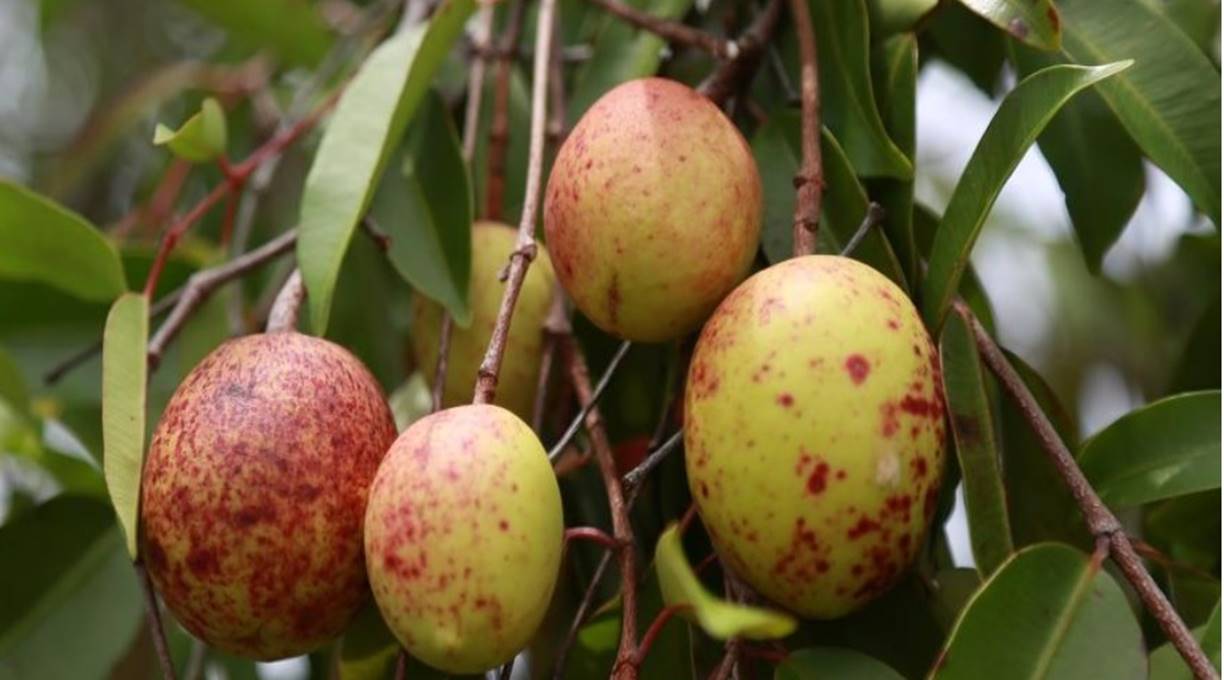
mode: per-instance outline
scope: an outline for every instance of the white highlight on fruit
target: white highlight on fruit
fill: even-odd
[[[900,483],[901,462],[900,457],[895,450],[889,449],[880,454],[877,458],[876,463],[875,480],[878,485],[886,487],[895,487]]]

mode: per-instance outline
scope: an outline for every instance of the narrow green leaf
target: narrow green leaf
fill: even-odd
[[[1113,680],[1144,680],[1146,659],[1142,633],[1123,592],[1111,576],[1082,553],[1066,545],[1050,543],[1032,546],[1015,554],[981,588],[963,612],[930,676],[940,680],[968,679],[1021,680],[1068,678],[1109,678]]]
[[[1126,414],[1084,444],[1077,458],[1081,468],[1104,502],[1115,507],[1128,507],[1202,491],[1220,488],[1220,458],[1221,402],[1219,390],[1178,395],[1163,399]]]
[[[799,167],[800,151],[800,117],[798,112],[785,109],[775,111],[753,137],[752,148],[762,177],[764,210],[762,241],[766,256],[772,263],[788,259],[792,253],[794,204],[796,199],[792,181]],[[854,235],[866,213],[868,202],[866,191],[859,182],[847,156],[829,130],[824,128],[822,138],[822,154],[826,187],[818,248],[821,252],[836,251]],[[880,271],[903,287],[907,286],[900,265],[885,236],[877,229],[871,231],[851,256]]]
[[[444,0],[427,23],[401,31],[381,45],[370,55],[344,93],[327,128],[306,181],[302,200],[297,255],[308,295],[311,320],[315,334],[323,335],[327,328],[336,280],[355,228],[370,203],[383,170],[438,69],[475,7],[475,0]]]
[[[269,47],[280,57],[293,65],[316,66],[330,49],[332,37],[316,3],[298,0],[183,0],[181,1],[204,17],[224,28],[229,34],[248,47],[255,48]]]
[[[61,495],[21,515],[18,519],[0,528],[0,626],[0,679],[76,680],[104,678],[129,647],[141,623],[141,606],[136,581],[122,545],[122,538],[106,505],[99,501]]]
[[[625,22],[604,13],[602,26],[592,41],[592,57],[579,68],[574,80],[575,86],[567,106],[571,126],[599,98],[610,89],[626,81],[656,74],[666,42],[650,32],[634,28]],[[628,0],[630,4],[660,19],[679,20],[686,14],[694,0]]]
[[[857,650],[828,647],[810,647],[791,652],[781,664],[775,668],[774,680],[806,680],[818,678],[841,678],[851,680],[903,680],[902,676],[885,663]]]
[[[1172,643],[1165,643],[1151,653],[1149,661],[1149,680],[1193,680],[1194,675]],[[1195,636],[1218,672],[1221,667],[1221,637],[1220,606],[1218,602],[1206,624],[1195,631]]]
[[[1055,66],[1040,71],[1025,79],[1005,98],[978,144],[953,192],[936,234],[930,257],[923,302],[924,315],[929,327],[938,328],[957,289],[971,251],[993,204],[1004,184],[1029,147],[1058,109],[1076,93],[1127,68],[1131,62],[1120,62],[1097,67]]]
[[[1099,270],[1104,255],[1122,233],[1144,193],[1145,179],[1142,158],[1139,149],[1096,91],[1085,91],[1068,103],[1052,118],[1038,138],[1039,148],[1053,170],[1065,197],[1065,203],[1088,268],[1095,273]],[[1009,50],[1021,78],[1062,61],[1060,55],[1041,52],[1012,43]],[[1101,192],[1101,186],[1111,187],[1108,192]]]
[[[159,123],[156,127],[153,140],[154,145],[166,146],[178,157],[194,163],[210,162],[225,153],[227,142],[227,125],[225,115],[219,103],[210,96],[204,100],[199,111],[182,124],[177,130],[173,130]]]
[[[0,348],[0,405],[6,404],[19,416],[24,418],[29,412],[29,396],[24,379],[19,368],[7,352]]]
[[[913,176],[913,165],[889,137],[876,107],[869,67],[870,43],[867,12],[864,0],[809,0],[819,53],[819,73],[822,92],[822,115],[825,123],[836,135],[858,173],[864,176],[884,176],[907,179]]]
[[[969,9],[1020,41],[1038,49],[1049,50],[1058,50],[1061,43],[1061,23],[1058,11],[1051,0],[959,0]]]
[[[471,187],[458,136],[440,97],[433,95],[427,97],[409,129],[398,160],[384,176],[371,205],[371,213],[378,225],[390,238],[389,258],[396,271],[418,291],[444,306],[460,326],[465,327],[472,321],[468,303],[473,211]]]
[[[110,302],[126,288],[122,266],[116,248],[85,219],[50,200],[19,185],[0,179],[0,278],[33,280],[50,285],[82,299],[99,302]]]
[[[1058,3],[1065,22],[1063,51],[1071,60],[1085,65],[1134,58],[1135,66],[1117,78],[1102,83],[1098,90],[1146,155],[1186,191],[1198,208],[1220,226],[1221,146],[1220,130],[1221,92],[1220,73],[1189,38],[1152,3],[1142,0],[1116,0],[1104,3],[1087,0],[1065,0]]]
[[[934,49],[924,49],[923,58],[935,56],[965,74],[983,94],[992,99],[996,98],[996,86],[1004,65],[1007,37],[987,21],[958,2],[944,2],[931,16],[930,23],[924,26],[923,35],[929,38]]]
[[[744,637],[750,639],[775,639],[785,637],[795,630],[798,622],[787,614],[772,610],[730,603],[717,598],[706,590],[689,565],[682,546],[678,526],[674,523],[660,535],[655,552],[656,570],[664,601],[669,606],[687,606],[684,616],[691,616],[707,634],[718,639],[729,639],[733,637]]]
[[[125,535],[128,552],[133,559],[137,558],[138,509],[144,450],[149,304],[144,294],[126,293],[115,302],[108,316],[103,338],[102,385],[103,469],[111,501]]]
[[[995,441],[994,426],[979,357],[971,329],[960,315],[952,314],[945,323],[940,342],[944,389],[950,413],[950,422],[961,470],[971,543],[977,568],[983,576],[989,576],[1013,551],[1010,526],[998,450]]]
[[[918,66],[918,47],[916,37],[911,33],[895,36],[875,47],[872,60],[872,77],[886,130],[902,152],[913,163],[916,149],[916,86]],[[885,210],[883,228],[911,287],[917,283],[918,258],[913,229],[913,179],[883,178],[872,183],[871,192]]]

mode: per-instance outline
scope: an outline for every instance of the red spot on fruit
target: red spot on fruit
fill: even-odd
[[[919,417],[942,417],[942,408],[937,402],[917,397],[911,394],[907,394],[900,403],[901,410],[912,415]]]
[[[202,579],[215,575],[219,570],[219,561],[215,550],[210,548],[197,548],[190,551],[186,559],[186,564],[189,570],[198,578]]]
[[[895,435],[900,426],[897,411],[896,405],[891,403],[886,403],[881,406],[881,434],[885,437],[891,437]]]
[[[824,491],[827,485],[827,479],[829,471],[829,466],[826,462],[820,461],[816,465],[807,481],[807,491],[813,495],[818,495]]]
[[[503,519],[499,521],[499,529],[503,532],[509,531],[509,525],[508,521]]]
[[[928,471],[928,465],[925,458],[918,457],[913,460],[912,464],[914,468],[915,476],[920,478],[925,477]]]
[[[846,358],[844,366],[851,379],[855,385],[861,384],[866,378],[870,372],[870,366],[867,360],[860,354],[852,354]]]
[[[899,321],[895,319],[890,319],[887,321],[887,325],[890,330],[898,330],[900,326]]]
[[[789,393],[780,393],[777,398],[777,403],[783,407],[788,408],[792,406],[794,402],[793,396]]]
[[[847,537],[851,540],[855,540],[870,532],[880,530],[880,525],[876,522],[865,516],[860,517],[859,521],[848,530]]]
[[[840,468],[836,473],[836,479],[840,480],[844,480],[846,478],[847,474],[846,470]]]

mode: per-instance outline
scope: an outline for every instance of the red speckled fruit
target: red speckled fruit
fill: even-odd
[[[873,269],[848,258],[810,255],[786,261],[754,275],[724,300],[701,332],[690,367],[685,400],[686,462],[691,490],[701,516],[721,557],[745,580],[768,598],[809,618],[836,618],[856,609],[891,586],[916,555],[935,508],[943,469],[945,414],[937,353],[913,305],[899,288]]]
[[[392,446],[372,485],[366,517],[365,549],[373,593],[387,624],[407,650],[427,664],[454,674],[478,673],[508,661],[527,644],[539,626],[548,607],[559,570],[564,528],[560,494],[555,476],[544,449],[528,425],[506,409],[491,405],[470,405],[445,410],[423,418],[404,431]]]
[[[697,327],[746,273],[758,247],[762,205],[762,186],[754,158],[739,131],[710,100],[683,84],[656,77],[622,83],[599,99],[580,120],[558,153],[546,190],[544,218],[549,254],[559,279],[583,314],[606,332],[634,341],[657,342],[675,338]]]
[[[362,525],[368,489],[381,460],[397,432],[381,389],[361,363],[343,348],[318,338],[288,332],[247,336],[226,342],[204,359],[183,381],[167,406],[153,436],[144,473],[141,510],[143,553],[150,575],[172,612],[187,629],[210,645],[229,653],[265,661],[308,653],[341,633],[368,593],[362,548]]]

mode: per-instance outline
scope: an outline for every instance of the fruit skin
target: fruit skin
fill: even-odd
[[[240,337],[222,344],[193,369],[172,395],[153,436],[144,472],[141,509],[143,555],[153,582],[180,623],[209,645],[235,655],[268,661],[309,652],[339,635],[368,594],[361,537],[366,495],[379,463],[397,433],[383,393],[365,367],[345,349],[322,339],[289,332]]]
[[[692,495],[719,554],[743,578],[765,596],[805,617],[826,619],[845,615],[891,587],[917,553],[937,502],[943,467],[945,419],[938,355],[912,303],[891,281],[863,264],[841,257],[807,256],[780,263],[751,277],[723,301],[702,331],[690,365],[685,404],[686,463]]]
[[[477,673],[504,663],[529,643],[545,615],[559,571],[564,531],[560,491],[545,451],[529,426],[509,411],[493,405],[469,405],[441,411],[413,423],[392,445],[371,489],[366,518],[365,551],[374,596],[388,626],[409,652],[431,666],[456,674]]]
[[[589,109],[563,144],[552,169],[545,196],[544,221],[550,255],[561,282],[583,314],[606,332],[634,341],[655,342],[673,339],[697,327],[746,273],[758,248],[762,210],[762,187],[755,161],[741,134],[712,102],[685,85],[657,77],[627,82],[608,92]]]
[[[494,328],[505,284],[497,279],[515,247],[517,233],[507,225],[491,222],[478,222],[473,226],[471,272],[469,292],[472,321],[468,328],[453,327],[442,405],[448,407],[471,403],[478,370]],[[503,363],[499,375],[495,403],[507,408],[526,420],[531,417],[542,358],[543,325],[548,313],[555,284],[555,276],[546,251],[541,247],[527,274],[513,314]],[[412,304],[413,331],[412,346],[417,362],[432,388],[440,337],[442,306],[422,295],[415,295]]]

